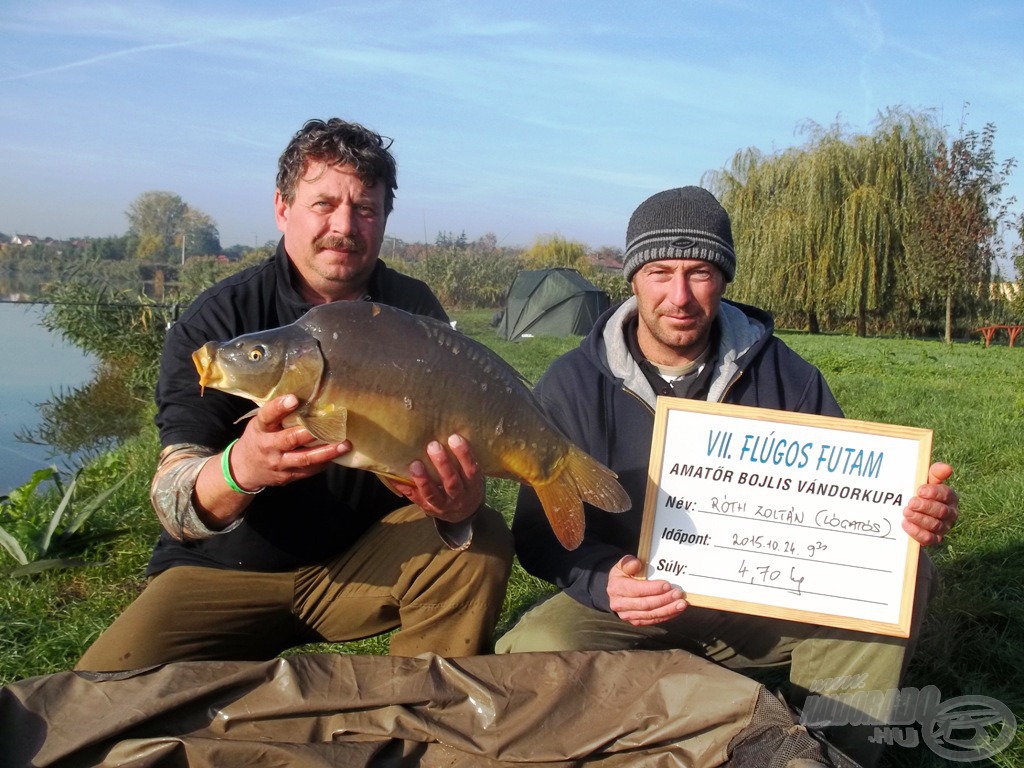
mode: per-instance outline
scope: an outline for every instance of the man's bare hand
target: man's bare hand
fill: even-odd
[[[623,620],[635,626],[641,626],[657,624],[676,617],[688,606],[680,589],[663,580],[649,580],[638,578],[643,569],[643,563],[637,558],[626,555],[610,570],[608,582],[608,592],[611,610]]]
[[[395,484],[397,489],[413,503],[421,507],[426,514],[449,523],[457,523],[469,518],[483,505],[485,496],[485,477],[474,458],[469,443],[459,435],[451,435],[448,439],[448,449],[435,440],[425,448],[439,482],[435,480],[421,461],[415,461],[409,466],[413,484]]]
[[[957,492],[945,483],[953,474],[952,466],[942,463],[933,463],[929,470],[928,483],[921,486],[904,510],[903,529],[924,547],[939,544],[955,523],[959,515],[958,507],[959,499]]]

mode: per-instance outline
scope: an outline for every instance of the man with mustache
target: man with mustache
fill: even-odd
[[[150,557],[147,588],[87,651],[76,668],[94,671],[117,671],[182,660],[266,660],[293,646],[316,641],[349,641],[389,632],[392,655],[471,655],[488,649],[511,567],[512,541],[502,515],[484,505],[484,483],[467,442],[457,435],[424,447],[441,484],[432,481],[422,461],[410,465],[412,484],[399,486],[405,503],[370,474],[331,462],[353,449],[349,442],[306,447],[314,438],[304,427],[284,428],[283,421],[299,404],[292,394],[265,403],[251,419],[239,421],[252,407],[246,399],[214,391],[201,393],[191,354],[205,343],[293,323],[313,306],[328,302],[371,300],[447,321],[447,315],[427,285],[388,268],[378,256],[397,187],[395,161],[384,138],[362,126],[335,118],[309,121],[294,136],[279,160],[273,210],[283,236],[273,257],[222,281],[199,296],[167,334],[156,395],[162,451],[151,489],[151,500],[164,529]]]

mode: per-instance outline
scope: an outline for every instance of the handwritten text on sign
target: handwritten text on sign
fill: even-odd
[[[931,447],[931,431],[769,410],[659,398],[640,557],[648,564],[648,578],[664,578],[682,588],[691,604],[905,636],[909,629],[918,547],[901,528],[903,508],[926,477]]]

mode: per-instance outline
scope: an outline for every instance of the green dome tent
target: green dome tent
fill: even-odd
[[[518,273],[507,293],[505,306],[497,325],[497,334],[508,341],[527,336],[551,336],[586,335],[598,317],[610,304],[609,296],[583,277],[578,271],[568,268],[551,268],[538,270],[525,270]]]

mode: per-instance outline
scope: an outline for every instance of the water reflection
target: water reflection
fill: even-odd
[[[37,305],[0,303],[0,354],[4,360],[0,373],[0,495],[28,481],[34,471],[54,464],[63,470],[73,470],[84,460],[110,448],[119,441],[137,432],[144,419],[148,400],[128,395],[117,371],[97,361],[39,324],[45,310]]]
[[[114,444],[137,433],[149,417],[164,331],[177,317],[185,296],[191,296],[239,268],[241,264],[210,258],[191,259],[182,270],[160,265],[138,265],[138,281],[108,279],[104,265],[81,265],[77,274],[32,281],[32,275],[0,275],[0,303],[7,296],[42,296],[50,303],[45,310],[35,307],[32,328],[19,330],[19,336],[59,344],[61,334],[102,361],[90,381],[88,375],[65,377],[62,372],[53,373],[26,393],[11,393],[20,383],[22,368],[37,366],[37,351],[31,344],[15,354],[5,342],[0,348],[7,364],[0,368],[0,416],[14,397],[20,406],[29,401],[36,413],[19,413],[15,419],[0,420],[0,452],[10,452],[23,462],[0,462],[0,494],[27,481],[33,471],[52,462],[47,459],[56,458],[68,469],[69,456],[77,468],[79,461],[110,449]],[[70,359],[83,353],[67,343],[61,351]],[[266,258],[270,251],[253,253],[256,261]]]
[[[42,294],[44,279],[43,275],[21,275],[13,276],[0,272],[0,300],[11,302],[25,302],[33,300]]]
[[[101,365],[97,370],[94,379],[83,386],[60,390],[39,406],[40,423],[34,427],[19,429],[14,437],[21,442],[50,447],[55,453],[82,459],[93,457],[113,447],[121,441],[138,433],[143,425],[143,403],[129,394],[129,388],[122,374],[111,366]]]
[[[4,361],[0,374],[0,493],[4,493],[27,481],[33,471],[61,461],[48,446],[27,445],[15,439],[16,431],[39,424],[38,406],[61,387],[79,386],[90,379],[95,360],[38,324],[43,312],[39,307],[13,304],[0,304],[0,353]]]

